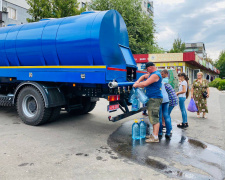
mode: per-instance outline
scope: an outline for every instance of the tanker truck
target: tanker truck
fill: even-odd
[[[110,104],[104,109],[113,112],[121,108],[122,114],[113,117],[108,115],[109,120],[114,122],[132,115],[146,109],[146,106],[135,112],[129,110],[130,103],[128,101],[130,91],[134,83],[144,72],[137,70],[137,66],[129,47],[129,41],[127,29],[124,21],[120,14],[114,10],[107,11],[89,11],[76,16],[54,19],[44,19],[38,22],[11,26],[0,28],[0,106],[16,106],[18,114],[22,121],[26,124],[35,126],[52,121],[58,116],[62,109],[72,114],[86,114],[94,109],[99,98],[104,98],[108,100]]]

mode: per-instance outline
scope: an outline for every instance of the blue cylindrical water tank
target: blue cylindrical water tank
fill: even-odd
[[[113,10],[108,11],[94,12],[86,12],[81,15],[57,19],[46,20],[38,22],[15,26],[0,28],[0,66],[32,66],[65,65],[124,65],[126,64],[119,45],[129,47],[129,40],[126,26],[122,17],[117,11]]]

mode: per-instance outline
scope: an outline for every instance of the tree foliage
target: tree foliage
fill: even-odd
[[[78,4],[77,0],[53,0],[53,15],[57,18],[70,16],[77,15],[84,11],[85,9],[78,10],[79,2]]]
[[[78,4],[77,0],[42,0],[26,0],[28,4],[31,7],[28,9],[28,13],[31,15],[32,19],[28,18],[28,22],[35,22],[40,20],[44,18],[57,18],[70,16],[77,15],[86,10],[84,9],[86,8],[81,8],[79,11],[78,7],[79,3]]]
[[[128,32],[129,38],[129,42],[132,53],[137,54],[145,54],[157,52],[162,52],[163,50],[157,46],[154,36],[155,30],[155,25],[152,18],[151,18],[142,12],[141,4],[141,0],[92,0],[91,4],[90,4],[89,8],[95,10],[101,10],[99,11],[114,9],[118,11],[122,16],[126,24]]]
[[[168,52],[173,53],[179,53],[184,52],[185,48],[185,44],[186,43],[182,42],[181,37],[180,39],[179,37],[175,39],[173,43],[173,48]]]
[[[225,77],[225,50],[224,50],[220,52],[219,58],[215,63],[216,68],[219,70],[220,70],[220,75],[218,76],[222,77],[220,78]]]
[[[206,61],[211,63],[213,65],[214,64],[213,60],[209,57],[205,58]]]

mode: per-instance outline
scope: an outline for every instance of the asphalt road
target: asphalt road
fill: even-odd
[[[106,110],[107,101],[102,100],[97,103],[97,107],[89,114],[80,116],[70,116],[65,113],[61,113],[60,117],[57,121],[37,127],[30,126],[23,124],[17,115],[16,109],[1,107],[0,111],[0,180],[10,180],[57,179],[110,179],[169,179],[170,177],[154,168],[139,163],[112,150],[108,143],[109,136],[114,132],[124,123],[137,118],[141,118],[140,114],[131,117],[115,123],[109,122],[107,119],[108,114]],[[208,119],[197,119],[196,114],[188,113],[189,125],[191,126],[185,131],[188,137],[211,144],[218,147],[222,150],[225,150],[225,119],[223,115],[225,111],[225,93],[220,92],[215,89],[211,89],[211,96],[208,102],[209,110]],[[175,124],[182,118],[178,108],[175,108],[172,114],[172,118]]]

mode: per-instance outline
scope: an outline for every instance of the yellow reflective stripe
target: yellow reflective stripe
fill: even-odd
[[[76,69],[80,69],[78,68],[82,69],[86,69],[84,68],[89,69],[95,69],[97,68],[104,69],[107,67],[105,66],[0,66],[0,68],[5,69],[14,69],[18,68],[22,69],[33,68],[63,68]]]

